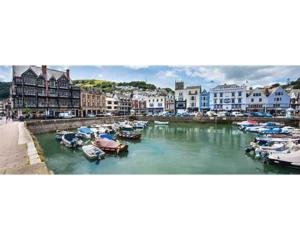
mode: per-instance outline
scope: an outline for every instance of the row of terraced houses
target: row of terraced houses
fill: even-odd
[[[99,90],[86,90],[74,85],[72,82],[69,70],[61,71],[50,69],[45,65],[40,67],[36,66],[12,66],[13,79],[11,90],[11,103],[14,116],[24,115],[27,112],[37,115],[57,116],[62,112],[72,112],[73,116],[84,117],[91,115],[98,115],[109,112],[115,114],[154,114],[166,111],[169,112],[178,112],[182,111],[195,112],[205,112],[210,110],[219,111],[257,111],[274,112],[283,111],[291,107],[298,111],[300,110],[300,90],[285,91],[282,87],[247,89],[246,85],[226,84],[217,86],[207,91],[202,89],[201,86],[185,86],[183,81],[179,81],[175,82],[175,93],[170,91],[161,90],[147,91],[136,89],[126,93],[122,92],[106,93],[106,94]]]
[[[277,87],[251,88],[247,89],[246,85],[228,84],[219,85],[207,91],[205,90],[201,91],[201,87],[184,87],[184,82],[176,82],[175,84],[176,108],[189,111],[196,111],[205,112],[210,110],[217,111],[227,111],[258,112],[256,111],[276,113],[277,112],[283,112],[289,108],[294,108],[298,113],[300,109],[300,90],[292,89],[288,92],[279,86]]]

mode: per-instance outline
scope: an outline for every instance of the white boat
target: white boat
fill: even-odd
[[[170,123],[168,122],[158,121],[154,121],[154,124],[159,125],[167,125]]]
[[[104,158],[105,156],[105,152],[103,151],[97,147],[93,145],[86,145],[82,147],[82,149],[85,155],[89,158],[95,160],[99,160]]]
[[[62,136],[62,139],[61,144],[65,145],[66,147],[75,148],[79,146],[82,146],[83,145],[83,141],[79,139],[76,137],[76,133],[67,133]]]
[[[268,156],[268,159],[272,162],[277,164],[281,164],[285,165],[294,166],[300,167],[300,152],[299,150],[297,151],[292,151],[289,153],[284,154],[280,153],[273,153]]]
[[[270,146],[260,146],[255,149],[255,153],[256,157],[261,157],[274,153],[283,152],[287,153],[289,150],[285,144],[281,143],[275,143]]]

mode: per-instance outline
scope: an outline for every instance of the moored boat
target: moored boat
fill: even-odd
[[[61,131],[57,130],[56,132],[55,139],[59,141],[61,141],[63,136],[64,135],[71,132],[66,131]]]
[[[284,154],[280,153],[273,153],[268,156],[268,160],[272,163],[289,166],[296,167],[300,167],[300,152],[299,150],[297,151],[292,151],[289,153]]]
[[[97,138],[96,140],[92,142],[93,145],[99,148],[104,151],[109,152],[118,153],[123,151],[127,151],[128,149],[128,145],[126,144],[122,144],[116,141],[111,140],[104,138]]]
[[[101,138],[105,138],[111,140],[116,140],[116,137],[114,135],[105,133],[104,134],[100,134],[98,135],[100,139]]]
[[[87,157],[91,159],[96,160],[104,159],[105,155],[105,152],[100,149],[99,148],[95,146],[90,144],[91,145],[86,145],[82,147],[82,149],[84,153]]]
[[[76,134],[80,137],[82,137],[88,139],[93,138],[91,137],[95,134],[94,133],[90,128],[86,127],[80,127],[78,130],[78,134]]]
[[[170,122],[158,121],[154,121],[154,124],[159,125],[168,125],[169,123]]]
[[[121,131],[117,133],[118,137],[125,139],[134,140],[139,140],[141,138],[141,134],[139,133],[137,133],[129,131]]]
[[[67,133],[62,136],[62,140],[61,143],[67,147],[74,148],[78,147],[83,145],[83,141],[79,139],[76,137],[76,133]]]

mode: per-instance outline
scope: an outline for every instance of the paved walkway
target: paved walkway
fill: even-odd
[[[0,169],[13,168],[25,166],[27,162],[26,160],[27,156],[26,145],[25,143],[21,144],[18,144],[19,138],[19,122],[15,122],[9,121],[5,124],[5,120],[2,119],[0,125],[0,139],[1,144],[0,145]]]
[[[29,146],[34,145],[27,131],[25,131],[24,122],[17,122],[9,121],[6,123],[5,119],[0,119],[0,174],[49,174],[48,170],[45,163],[32,162],[32,160],[29,160],[27,148]]]

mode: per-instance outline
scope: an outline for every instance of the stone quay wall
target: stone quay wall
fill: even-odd
[[[156,117],[148,116],[138,116],[134,117],[135,120],[139,120],[152,122],[157,121],[165,121],[183,123],[206,123],[227,124],[232,124],[236,122],[239,122],[249,120],[255,120],[260,123],[269,122],[277,122],[282,123],[289,126],[300,127],[299,123],[300,123],[299,119],[274,118],[264,118],[256,117],[258,118],[248,117],[170,117],[154,116]]]
[[[112,123],[116,121],[121,121],[128,120],[128,116],[122,117],[124,116],[120,117],[110,117],[88,118],[82,118],[62,119],[40,120],[34,120],[26,121],[26,126],[30,131],[31,133],[36,134],[42,133],[53,132],[57,130],[65,130],[74,129],[78,128],[82,126],[89,126],[93,124],[107,124]]]
[[[34,134],[53,132],[57,130],[63,130],[74,129],[78,128],[82,126],[89,126],[93,124],[105,124],[112,123],[117,121],[132,120],[142,120],[151,122],[158,121],[165,121],[183,123],[202,123],[225,124],[230,124],[251,119],[260,122],[279,122],[289,126],[300,127],[299,123],[300,123],[299,119],[273,118],[264,118],[230,117],[162,117],[158,116],[154,117],[150,116],[122,116],[120,117],[114,116],[112,117],[86,118],[63,119],[43,120],[36,120],[26,121],[26,127]]]

